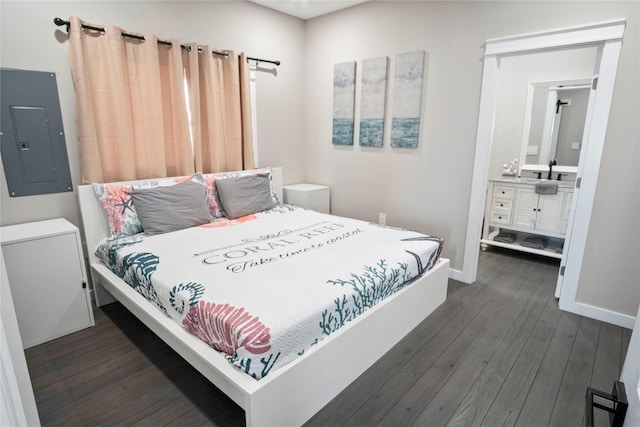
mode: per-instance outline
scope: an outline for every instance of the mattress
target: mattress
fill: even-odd
[[[108,268],[182,326],[220,352],[236,367],[257,380],[290,362],[373,306],[396,292],[436,264],[439,259],[443,243],[440,238],[413,231],[384,227],[362,221],[318,213],[286,205],[279,205],[273,209],[233,220],[222,218],[201,226],[149,237],[143,233],[102,242],[95,253]]]

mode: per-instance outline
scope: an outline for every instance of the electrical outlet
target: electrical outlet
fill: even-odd
[[[379,213],[379,225],[386,225],[386,217],[387,217],[386,213]]]

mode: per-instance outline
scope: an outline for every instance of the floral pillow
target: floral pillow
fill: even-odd
[[[140,184],[93,184],[93,189],[100,201],[107,217],[107,221],[112,238],[116,238],[133,235],[143,231],[142,224],[133,204],[131,193],[133,189],[141,189],[162,186],[168,186],[190,181],[194,181],[205,186],[203,177],[199,174],[160,181],[155,180]]]
[[[93,188],[101,203],[106,215],[107,221],[112,238],[121,237],[136,234],[142,232],[142,225],[133,205],[133,202],[130,194],[133,188],[132,185],[94,184]]]

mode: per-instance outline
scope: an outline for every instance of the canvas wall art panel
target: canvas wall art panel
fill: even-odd
[[[353,145],[354,137],[355,86],[356,70],[356,61],[334,64],[333,99],[333,134],[332,143],[335,145]]]
[[[423,78],[425,63],[425,51],[416,51],[396,55],[395,66],[392,111],[391,145],[395,148],[416,148],[418,144],[423,86]]]
[[[359,143],[362,146],[373,147],[382,147],[384,137],[385,111],[387,87],[387,81],[388,57],[380,57],[376,58],[363,60],[362,66],[360,115],[359,136]]]

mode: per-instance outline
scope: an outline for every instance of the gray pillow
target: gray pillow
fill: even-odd
[[[220,179],[215,181],[217,195],[224,211],[226,216],[231,219],[235,219],[244,216],[272,208],[275,206],[271,193],[271,188],[268,174],[254,174],[242,176]]]
[[[146,235],[151,235],[165,233],[207,223],[211,220],[204,186],[196,182],[189,181],[184,183],[169,186],[135,190],[131,192],[134,207],[141,221],[143,229]]]

